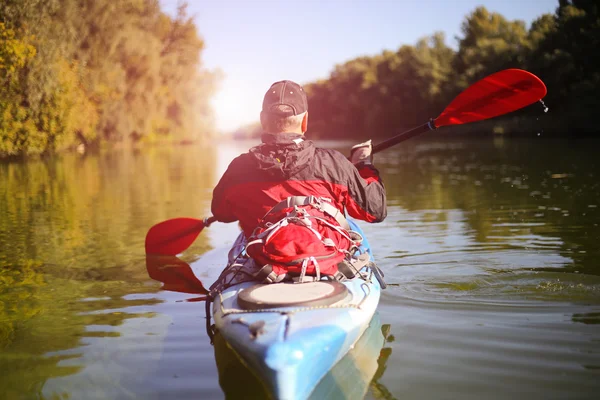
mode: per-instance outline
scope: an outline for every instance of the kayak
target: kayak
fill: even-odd
[[[324,280],[306,283],[284,283],[258,284],[254,282],[244,282],[230,286],[213,295],[212,313],[216,331],[233,351],[255,374],[265,387],[270,396],[276,399],[307,399],[327,374],[355,345],[370,325],[379,302],[382,285],[379,269],[372,262],[364,266],[354,278],[341,281],[328,281]],[[366,238],[361,244],[361,253],[368,253],[372,259],[372,254]],[[364,235],[354,221],[349,221],[352,230]]]

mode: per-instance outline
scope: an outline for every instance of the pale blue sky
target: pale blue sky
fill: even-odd
[[[220,69],[225,75],[213,102],[217,120],[217,127],[222,130],[231,130],[243,124],[258,120],[263,95],[273,81],[290,79],[302,84],[328,77],[335,65],[362,55],[376,55],[385,49],[394,50],[404,44],[415,44],[418,39],[438,31],[445,31],[448,45],[457,47],[455,36],[460,35],[460,27],[466,15],[481,5],[492,11],[500,13],[510,20],[521,19],[528,24],[543,13],[553,13],[558,5],[558,0],[371,0],[308,0],[298,1],[264,0],[245,1],[241,0],[189,0],[188,12],[193,16],[206,45],[202,55],[204,66],[210,69]],[[177,0],[161,0],[165,10],[171,13],[177,4]]]

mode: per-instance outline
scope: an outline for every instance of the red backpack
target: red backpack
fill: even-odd
[[[246,247],[246,253],[263,267],[257,279],[272,282],[278,282],[288,278],[298,277],[301,282],[305,276],[315,276],[318,281],[322,275],[335,276],[338,271],[338,264],[348,257],[351,251],[361,244],[362,236],[350,230],[347,222],[340,211],[323,198],[295,196],[284,200],[267,213],[249,238]]]

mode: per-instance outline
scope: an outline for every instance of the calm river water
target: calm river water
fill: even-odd
[[[379,367],[366,395],[367,399],[593,399],[600,390],[600,141],[554,141],[539,137],[534,140],[489,139],[463,142],[415,139],[375,156],[387,187],[389,215],[384,224],[362,224],[389,285],[379,307],[380,320],[390,333],[378,360]],[[150,225],[178,216],[208,217],[212,189],[229,161],[252,144],[238,143],[207,149],[192,146],[94,155],[63,155],[50,160],[0,164],[0,398],[13,399],[192,399],[223,399],[213,347],[206,336],[201,282],[169,278],[144,257],[144,237]],[[191,271],[207,288],[217,276],[223,259],[215,249],[229,246],[238,232],[236,224],[213,224],[181,257],[180,272]]]

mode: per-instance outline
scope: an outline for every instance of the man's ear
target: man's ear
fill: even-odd
[[[307,131],[308,119],[308,110],[304,115],[302,122],[301,129],[303,134]]]
[[[268,114],[263,111],[261,111],[260,115],[260,119],[262,130],[267,133],[271,133],[273,132],[268,132],[269,128],[268,129],[269,122],[269,118]]]
[[[264,111],[261,111],[260,116],[260,120],[261,124],[263,127],[264,128],[266,121],[266,114],[265,116]]]

